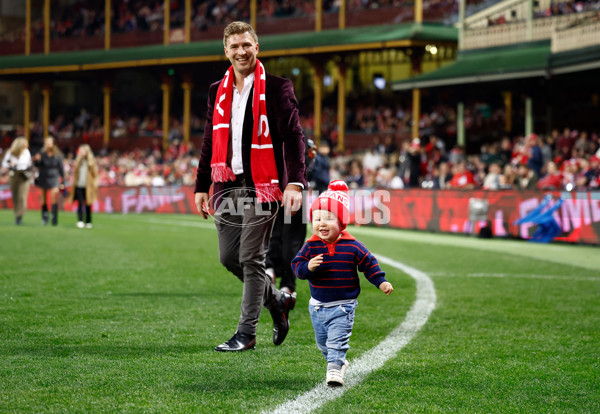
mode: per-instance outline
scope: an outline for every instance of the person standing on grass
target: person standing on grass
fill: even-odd
[[[78,203],[77,215],[78,217],[77,228],[92,228],[92,206],[98,197],[98,170],[96,160],[92,151],[88,144],[83,144],[78,148],[75,163],[72,184],[73,187],[68,199],[71,203],[76,199]],[[85,224],[83,214],[85,209]]]
[[[275,216],[281,204],[290,215],[299,210],[302,203],[302,191],[305,185],[305,144],[298,113],[298,105],[291,81],[267,73],[257,57],[259,50],[258,38],[252,26],[243,22],[233,22],[225,28],[223,41],[225,54],[231,63],[223,79],[212,84],[209,89],[207,118],[195,185],[195,203],[200,215],[206,220],[209,210],[209,188],[214,183],[212,204],[219,242],[219,260],[226,268],[243,282],[241,313],[236,331],[230,339],[215,348],[216,351],[243,351],[254,348],[259,316],[263,305],[269,310],[273,320],[273,341],[276,346],[283,342],[289,330],[289,311],[295,307],[295,297],[277,289],[265,272],[265,259]],[[234,206],[244,205],[242,210]]]
[[[348,187],[342,180],[334,180],[329,184],[328,189],[316,199],[310,207],[313,235],[307,241],[292,262],[292,268],[299,279],[308,280],[311,294],[309,309],[318,347],[328,362],[326,376],[327,385],[333,387],[344,385],[344,374],[349,364],[346,359],[360,287],[357,269],[364,273],[368,281],[389,296],[393,290],[393,286],[387,280],[376,259],[363,244],[345,230],[349,217]]]
[[[23,137],[18,137],[13,141],[2,162],[2,169],[9,169],[9,183],[12,196],[15,221],[15,225],[21,225],[23,216],[27,207],[27,199],[29,191],[32,162],[32,160],[27,139]]]
[[[302,214],[296,214],[290,217],[286,215],[282,208],[277,214],[270,239],[268,251],[266,257],[267,274],[272,278],[273,282],[277,285],[276,279],[280,278],[280,290],[296,296],[296,277],[291,268],[291,262],[302,246],[306,238],[307,226]],[[306,147],[305,159],[307,171],[307,180],[310,181],[310,168],[313,164],[317,151],[313,139],[307,139],[305,143]]]
[[[42,220],[44,225],[47,225],[49,218],[47,200],[49,194],[51,205],[51,222],[54,226],[58,224],[58,197],[59,189],[64,190],[64,176],[63,157],[52,136],[47,136],[44,141],[44,146],[41,152],[34,156],[34,163],[37,168],[39,174],[35,181],[36,185],[41,189],[40,201],[42,210]]]

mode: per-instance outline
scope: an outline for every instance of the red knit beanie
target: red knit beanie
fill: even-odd
[[[340,222],[340,229],[343,230],[348,223],[350,215],[349,206],[348,187],[344,181],[340,180],[334,180],[329,183],[328,189],[319,196],[312,204],[310,210],[310,218],[312,223],[313,211],[316,210],[326,210],[335,214]]]

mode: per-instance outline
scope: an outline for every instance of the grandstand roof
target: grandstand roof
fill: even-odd
[[[157,45],[128,48],[120,48],[108,50],[91,50],[58,53],[9,56],[0,58],[0,75],[110,69],[116,68],[195,63],[225,60],[222,41],[214,40],[183,44]],[[331,30],[275,35],[266,35],[259,37],[261,56],[270,57],[342,52],[347,51],[407,47],[429,43],[452,44],[457,42],[457,30],[452,27],[428,23],[421,24],[413,23],[384,25]]]
[[[397,90],[404,90],[416,88],[424,88],[441,86],[505,80],[509,79],[545,76],[548,72],[548,64],[551,53],[550,40],[487,49],[473,50],[460,53],[456,61],[437,70],[414,77],[408,80],[394,82],[392,89]]]
[[[552,74],[560,74],[600,68],[600,46],[592,46],[554,54],[549,57],[549,63]]]

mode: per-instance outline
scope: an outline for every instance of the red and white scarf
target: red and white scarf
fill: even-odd
[[[257,59],[256,63],[252,109],[254,119],[251,152],[251,172],[256,191],[258,202],[280,201],[283,195],[279,187],[278,174],[276,166],[266,109],[266,79],[265,70],[261,62]],[[218,88],[216,102],[213,117],[213,137],[211,167],[211,177],[213,182],[235,181],[235,175],[227,162],[230,128],[232,99],[233,95],[233,67],[229,67]]]

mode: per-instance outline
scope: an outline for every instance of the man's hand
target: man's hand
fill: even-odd
[[[308,264],[308,270],[312,272],[313,272],[322,264],[323,260],[323,254],[319,254],[311,259],[310,260]]]
[[[284,209],[285,214],[293,215],[301,209],[302,203],[302,188],[297,185],[293,184],[288,184],[285,189],[283,194],[282,205]]]
[[[198,211],[201,216],[205,219],[207,219],[208,215],[209,206],[208,205],[209,196],[208,193],[195,193],[195,203]]]

